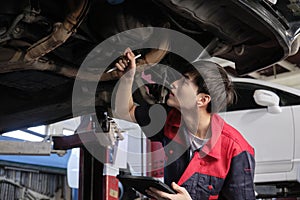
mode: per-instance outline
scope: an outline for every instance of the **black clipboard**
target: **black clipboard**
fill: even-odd
[[[167,185],[161,181],[153,178],[153,177],[142,176],[124,175],[117,175],[117,177],[122,184],[128,186],[126,187],[130,187],[144,195],[149,197],[145,191],[145,190],[149,190],[149,187],[152,187],[165,192],[172,194],[176,194],[176,192]]]

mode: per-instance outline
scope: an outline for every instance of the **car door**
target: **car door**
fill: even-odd
[[[222,113],[222,115],[226,121],[242,133],[251,145],[255,148],[256,170],[256,174],[273,173],[277,173],[290,171],[292,168],[292,161],[294,157],[294,128],[292,108],[291,105],[297,103],[293,101],[299,101],[299,98],[294,95],[278,89],[258,84],[243,82],[237,82],[234,84],[237,95],[237,100],[235,104],[227,109],[227,112]],[[273,114],[268,112],[267,108],[256,104],[253,97],[254,91],[258,89],[262,89],[274,92],[280,97],[280,105],[282,109],[281,113]]]

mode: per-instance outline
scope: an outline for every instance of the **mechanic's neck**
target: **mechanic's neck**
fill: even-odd
[[[211,136],[207,136],[208,130],[210,126],[211,120],[211,114],[209,113],[205,110],[201,110],[199,109],[196,115],[198,116],[196,118],[195,115],[182,115],[184,121],[187,128],[190,132],[191,133],[198,137],[202,139],[205,139]]]

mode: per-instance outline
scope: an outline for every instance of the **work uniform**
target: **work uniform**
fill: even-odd
[[[253,179],[255,166],[254,155],[254,150],[237,130],[229,125],[217,114],[213,114],[211,120],[211,136],[207,142],[199,149],[191,151],[190,140],[187,139],[187,134],[184,134],[186,129],[181,119],[180,111],[172,108],[168,113],[164,127],[157,134],[153,134],[150,129],[146,130],[142,128],[147,137],[153,141],[160,141],[164,147],[165,157],[164,180],[166,184],[170,185],[173,181],[185,188],[189,193],[193,200],[221,199],[236,200],[249,200],[255,199]],[[136,108],[135,115],[137,121],[141,127],[146,127],[151,121],[149,115],[150,106],[141,106]]]

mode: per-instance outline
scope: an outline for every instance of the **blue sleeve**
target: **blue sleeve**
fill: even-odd
[[[255,200],[254,183],[254,179],[255,161],[253,156],[248,152],[245,151],[232,158],[230,169],[230,170],[226,178],[222,189],[219,196],[219,199],[234,200]]]

